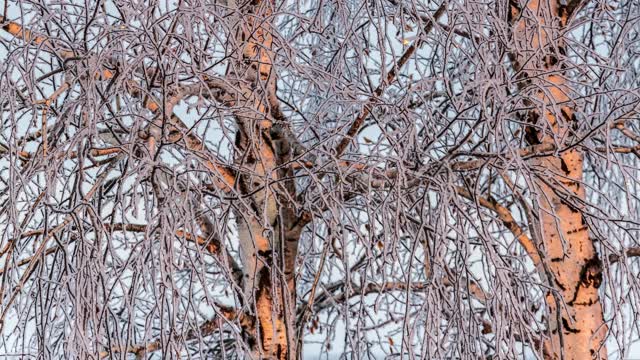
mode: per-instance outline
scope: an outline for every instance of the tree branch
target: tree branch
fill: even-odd
[[[219,261],[223,261],[221,251],[222,246],[220,242],[217,238],[207,239],[201,236],[195,235],[180,229],[175,232],[175,236],[204,247],[209,253],[218,257]],[[41,256],[47,256],[61,250],[61,246],[54,246],[37,254],[18,261],[13,265],[7,265],[0,270],[0,275],[14,268],[23,266],[29,264]],[[143,233],[148,230],[147,225],[118,223],[114,224],[104,224],[104,230],[110,232],[121,231]],[[238,275],[242,271],[240,267],[230,254],[226,254],[226,259],[229,263],[234,274],[234,280],[237,281]],[[45,234],[45,229],[38,229],[25,232],[18,239],[22,239]],[[0,252],[0,257],[4,255],[10,246],[14,243],[16,239],[11,239]],[[59,231],[69,223],[63,223],[55,227],[55,231]]]
[[[398,73],[409,60],[416,50],[421,47],[424,42],[423,38],[419,38],[406,49],[397,62],[393,64],[392,68],[387,73],[387,78],[378,85],[373,94],[366,103],[362,111],[356,118],[341,141],[340,141],[335,149],[335,157],[339,158],[345,150],[352,139],[356,134],[368,116],[376,98],[382,95],[383,91],[394,81]],[[445,13],[447,1],[443,1],[439,8],[434,12],[433,19],[429,19],[423,30],[425,34],[429,33],[433,27],[434,21],[436,21]]]
[[[219,328],[219,321],[222,320],[231,321],[235,320],[237,316],[237,312],[235,308],[217,303],[215,305],[216,313],[216,317],[206,321],[199,326],[198,331],[189,330],[183,335],[177,335],[173,338],[178,341],[186,341],[193,340],[201,336],[209,336],[216,332]],[[140,344],[125,348],[121,347],[114,347],[109,350],[101,352],[99,355],[100,360],[116,353],[126,353],[135,354],[137,358],[141,358],[150,353],[162,349],[162,343],[161,339],[157,339],[147,344]]]
[[[467,190],[457,185],[455,189],[458,194],[467,199],[473,201],[482,206],[493,211],[498,217],[503,224],[513,235],[516,240],[523,246],[529,257],[533,262],[537,269],[541,269],[543,264],[537,248],[533,241],[517,223],[508,209],[499,204],[494,199],[488,199],[472,194]]]
[[[186,148],[199,156],[205,160],[205,165],[210,171],[216,175],[215,184],[220,189],[225,192],[230,192],[233,188],[235,181],[235,173],[225,166],[217,164],[206,155],[201,155],[200,152],[204,150],[210,152],[199,138],[189,132],[187,127],[182,120],[171,111],[170,119],[171,125],[183,135],[185,139]],[[1,27],[16,38],[28,42],[32,41],[34,44],[45,46],[52,52],[64,59],[68,59],[74,56],[73,52],[66,50],[58,51],[57,47],[45,36],[33,34],[30,30],[15,22],[10,21]],[[160,109],[160,102],[154,99],[150,96],[144,96],[136,82],[132,81],[128,81],[126,87],[132,96],[143,99],[143,106],[156,114]],[[212,77],[205,77],[205,81],[208,86],[220,91],[216,96],[228,98],[228,97],[240,94],[221,79]],[[111,69],[102,69],[94,75],[96,79],[103,80],[112,80],[116,75]],[[187,87],[185,95],[177,94],[175,98],[169,99],[168,103],[174,105],[178,102],[192,90]],[[4,22],[5,18],[0,15],[0,22]],[[201,88],[200,84],[197,88]]]
[[[624,251],[625,255],[624,256],[628,258],[631,257],[640,257],[640,247],[632,247],[634,248],[629,248]],[[615,254],[610,254],[609,256],[609,260],[611,263],[615,263],[619,261],[623,258],[623,256]]]

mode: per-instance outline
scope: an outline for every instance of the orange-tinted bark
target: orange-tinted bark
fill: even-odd
[[[288,212],[287,207],[276,200],[280,192],[289,190],[274,182],[283,173],[274,171],[279,162],[281,155],[277,148],[277,140],[272,135],[273,123],[270,116],[269,97],[276,93],[276,80],[273,68],[273,36],[270,22],[274,3],[266,0],[251,2],[239,10],[242,15],[237,18],[233,48],[237,50],[227,71],[230,78],[239,80],[237,87],[244,89],[244,99],[230,105],[234,108],[237,125],[235,163],[240,170],[237,180],[239,192],[250,196],[245,197],[244,203],[236,213],[244,275],[244,296],[250,308],[255,307],[254,321],[244,322],[244,331],[249,334],[253,355],[260,358],[277,359],[296,359],[296,344],[293,328],[295,316],[295,287],[292,274],[297,248],[297,237],[290,244],[284,240]]]
[[[606,332],[598,290],[602,280],[601,265],[582,213],[581,204],[585,198],[585,190],[582,184],[584,156],[577,147],[555,155],[532,160],[545,172],[537,178],[537,199],[542,237],[540,247],[545,255],[543,261],[548,273],[543,275],[555,290],[547,292],[546,299],[549,311],[548,328],[549,339],[545,342],[545,357],[552,359],[606,359],[607,355],[604,340]],[[516,40],[520,49],[528,49],[513,56],[523,84],[535,83],[539,89],[528,103],[536,109],[527,115],[532,124],[527,130],[529,143],[563,147],[570,141],[576,120],[572,101],[573,91],[566,79],[567,73],[564,65],[565,47],[562,35],[567,22],[569,8],[564,8],[558,0],[545,1],[528,0],[522,8],[512,3],[511,10]]]

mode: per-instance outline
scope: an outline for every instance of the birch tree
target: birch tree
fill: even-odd
[[[335,358],[486,359],[624,359],[638,354],[640,196],[640,4],[634,1],[542,0],[406,0],[269,0],[81,1],[15,0],[2,2],[0,46],[0,202],[0,355],[18,357],[116,359],[190,358],[295,359]]]

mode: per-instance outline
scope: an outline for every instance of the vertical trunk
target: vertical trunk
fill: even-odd
[[[537,199],[542,237],[543,260],[552,277],[550,281],[555,290],[547,294],[546,299],[549,310],[548,329],[549,340],[545,342],[546,357],[552,359],[606,359],[607,355],[604,339],[606,331],[598,290],[602,280],[601,265],[582,213],[581,205],[585,197],[585,189],[582,185],[583,169],[583,155],[577,147],[554,156],[544,157],[534,161],[545,173],[537,179]],[[520,90],[526,91],[535,82],[536,89],[529,105],[536,110],[529,112],[528,119],[533,125],[526,130],[526,138],[530,144],[552,144],[562,149],[572,137],[571,131],[577,127],[571,88],[566,80],[565,47],[562,37],[570,11],[560,0],[530,0],[522,7],[511,1],[510,14],[515,27],[515,35],[519,48],[528,50],[512,56],[524,84]]]
[[[276,75],[273,69],[273,37],[271,25],[274,3],[270,0],[256,0],[244,5],[236,11],[242,14],[234,20],[235,38],[230,39],[230,48],[235,50],[226,73],[243,92],[244,98],[232,105],[238,128],[236,139],[235,163],[240,170],[238,177],[238,192],[245,195],[236,213],[244,278],[244,296],[246,313],[243,328],[254,358],[283,359],[296,359],[296,343],[293,328],[295,312],[295,288],[293,272],[293,263],[296,257],[298,236],[291,236],[286,230],[293,218],[291,207],[287,205],[295,190],[292,183],[274,180],[290,174],[285,170],[273,171],[284,160],[288,154],[286,140],[280,139],[276,124],[272,121],[269,99],[275,98],[276,84]]]

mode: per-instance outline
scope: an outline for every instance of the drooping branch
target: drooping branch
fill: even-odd
[[[373,95],[368,99],[360,113],[353,122],[342,139],[335,148],[335,157],[339,158],[346,149],[349,144],[360,129],[369,115],[373,106],[377,100],[382,94],[386,88],[392,84],[403,67],[410,59],[413,55],[424,43],[423,38],[419,38],[406,49],[398,60],[393,64],[391,69],[387,73],[387,77],[378,86],[374,91]],[[423,33],[426,35],[432,30],[434,22],[438,20],[445,12],[447,3],[445,0],[435,12],[432,19],[430,19],[424,27]]]
[[[2,331],[8,311],[20,292],[31,276],[34,270],[46,252],[48,243],[54,236],[65,229],[72,221],[76,215],[84,207],[80,206],[74,209],[70,214],[66,216],[60,224],[43,233],[44,237],[32,256],[27,260],[30,260],[24,264],[28,265],[26,269],[21,276],[17,286],[13,290],[5,307],[0,314],[0,332]],[[110,172],[109,170],[105,170],[96,178],[95,182],[83,198],[83,202],[87,203],[91,200],[98,190],[103,184]],[[106,168],[112,169],[121,158],[117,156]],[[15,246],[15,242],[11,242],[12,246]],[[3,272],[6,271],[6,266]],[[0,294],[1,299],[3,294]]]
[[[210,96],[222,102],[227,102],[239,97],[242,92],[234,89],[228,82],[216,77],[209,77],[205,76],[203,80],[206,84],[197,84],[183,88],[165,102],[169,110],[170,127],[168,133],[176,133],[185,139],[185,144],[187,149],[204,158],[205,166],[216,176],[215,185],[224,192],[230,192],[233,188],[235,181],[235,173],[226,166],[220,164],[211,158],[210,153],[206,146],[196,135],[191,133],[185,124],[177,115],[173,114],[173,106],[185,97],[195,94]],[[15,37],[26,42],[44,46],[65,60],[73,57],[74,53],[67,50],[61,50],[44,35],[36,35],[16,22],[9,22],[1,28]],[[166,109],[161,109],[161,101],[155,99],[149,94],[143,92],[136,81],[128,80],[125,87],[131,96],[142,99],[145,108],[157,114]],[[112,70],[105,68],[93,74],[95,78],[103,81],[112,80],[118,74]],[[67,83],[55,91],[52,98],[56,98],[70,87]],[[43,139],[43,144],[46,144],[46,128],[44,124],[40,134]],[[21,157],[27,159],[34,155],[25,152],[20,152]],[[46,106],[50,103],[51,98],[45,101]],[[174,136],[171,140],[175,142],[179,140]],[[4,18],[0,16],[0,22],[4,22]],[[2,153],[2,146],[0,146],[0,153]],[[101,154],[96,151],[96,155]]]
[[[475,202],[483,207],[493,211],[498,217],[505,227],[511,232],[514,237],[522,246],[538,270],[542,269],[542,260],[539,254],[539,251],[533,241],[518,224],[509,210],[498,203],[495,200],[486,198],[472,194],[465,188],[458,186],[455,189],[458,194],[467,199]]]
[[[232,256],[227,253],[223,256],[221,250],[223,247],[219,239],[214,237],[210,238],[205,238],[180,229],[175,231],[175,236],[204,247],[209,253],[217,257],[221,261],[228,261],[234,274],[234,278],[238,281],[238,277],[241,272],[240,267]],[[104,231],[111,232],[126,232],[145,233],[150,230],[147,225],[124,223],[116,223],[114,224],[104,224]],[[0,275],[14,268],[30,264],[39,257],[51,255],[62,249],[58,244],[45,250],[38,254],[19,260],[13,265],[6,264],[4,268],[0,269]],[[23,233],[19,238],[24,239],[45,234],[45,229],[39,229],[37,230],[31,230]],[[17,239],[10,239],[5,247],[0,252],[0,257],[7,253],[8,249]],[[70,223],[63,223],[53,229],[61,230]]]
[[[190,330],[181,335],[177,335],[174,337],[176,341],[183,341],[185,342],[212,335],[221,329],[221,325],[236,320],[238,313],[236,309],[230,306],[217,303],[213,307],[217,316],[204,322],[198,326],[198,331]],[[106,358],[118,353],[126,353],[133,354],[138,358],[143,358],[153,352],[162,349],[162,343],[161,338],[145,344],[140,344],[125,348],[119,347],[114,347],[109,350],[100,352],[99,357],[101,359]]]

